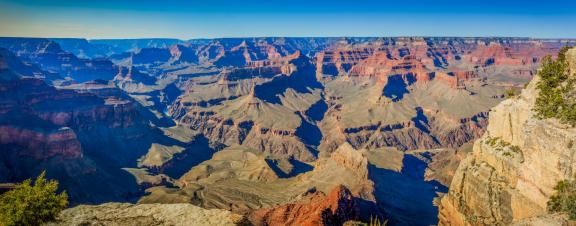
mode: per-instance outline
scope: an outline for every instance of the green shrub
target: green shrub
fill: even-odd
[[[368,226],[386,226],[388,222],[388,220],[380,221],[381,220],[377,217],[373,217],[372,219],[371,217],[370,224],[369,222]]]
[[[496,147],[498,145],[500,138],[498,137],[488,137],[485,142],[487,144],[491,146],[492,147]]]
[[[506,141],[502,140],[502,138],[498,137],[488,137],[489,138],[484,142],[492,147],[507,147],[511,145],[512,144]]]
[[[59,213],[67,206],[68,203],[66,191],[57,195],[58,182],[54,180],[45,180],[45,172],[42,172],[33,183],[31,179],[26,180],[20,184],[18,184],[11,190],[0,195],[0,225],[6,226],[19,225],[40,225],[46,222],[54,220]]]
[[[555,60],[548,56],[543,59],[540,71],[538,73],[541,80],[537,83],[537,88],[539,92],[534,109],[536,112],[537,117],[542,119],[553,118],[557,118],[562,122],[576,127],[576,101],[574,97],[575,93],[574,85],[576,82],[574,76],[569,76],[568,63],[565,54],[569,47],[564,47],[559,51],[557,59]]]
[[[515,145],[511,145],[513,146],[510,146],[510,150],[516,153],[520,153],[521,151],[520,147]]]
[[[518,90],[516,88],[512,87],[513,88],[507,89],[505,93],[507,98],[510,98],[515,97],[518,92]]]
[[[576,220],[576,182],[573,180],[564,180],[559,182],[555,187],[556,194],[550,197],[550,199],[547,204],[547,208],[550,213],[562,212],[566,212],[569,216],[571,220]]]

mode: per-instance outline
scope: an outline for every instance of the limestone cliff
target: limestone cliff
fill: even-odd
[[[452,181],[449,192],[441,200],[439,215],[439,225],[505,225],[524,222],[527,218],[538,217],[546,214],[547,201],[554,192],[554,187],[558,181],[573,177],[576,165],[575,156],[576,148],[572,144],[576,138],[576,129],[564,125],[553,119],[542,120],[537,118],[532,110],[537,96],[536,84],[539,79],[537,76],[522,92],[519,96],[502,102],[490,112],[489,123],[486,133],[474,145],[473,152],[460,165]],[[571,49],[567,54],[571,62],[572,74],[576,63],[576,49]]]

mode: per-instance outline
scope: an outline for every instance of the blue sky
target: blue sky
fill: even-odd
[[[398,0],[390,1],[362,0],[324,0],[320,1],[306,0],[287,0],[281,1],[269,0],[243,1],[239,0],[213,1],[195,1],[191,0],[165,1],[142,0],[138,1],[109,0],[0,0],[0,36],[58,37],[107,38],[147,38],[151,37],[187,39],[194,38],[283,36],[463,36],[510,36],[544,38],[576,38],[576,1],[487,0],[481,1],[462,1],[448,0],[444,1]]]

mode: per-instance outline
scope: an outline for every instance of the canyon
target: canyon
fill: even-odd
[[[101,40],[33,38],[0,38],[0,184],[18,182],[46,171],[49,178],[57,179],[70,196],[72,207],[61,214],[63,225],[83,225],[95,217],[119,225],[128,223],[127,217],[151,224],[162,222],[177,224],[201,215],[209,223],[221,216],[223,225],[245,224],[264,225],[341,225],[349,221],[368,221],[376,217],[394,225],[479,225],[506,224],[545,213],[547,200],[556,182],[571,175],[571,152],[565,148],[572,131],[545,120],[536,120],[530,110],[534,101],[537,69],[545,56],[556,54],[561,47],[576,44],[576,40],[565,39],[412,37],[352,37],[348,38],[233,38],[190,40],[160,39]],[[521,149],[523,153],[501,154],[486,141],[497,138]],[[148,215],[123,212],[143,208],[159,214]],[[183,214],[169,220],[157,217],[176,210]],[[543,154],[542,149],[554,149],[553,154]]]

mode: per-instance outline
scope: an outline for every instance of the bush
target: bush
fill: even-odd
[[[576,220],[576,182],[573,180],[565,180],[559,181],[555,188],[556,194],[550,197],[550,199],[547,204],[548,211],[551,213],[562,212],[566,212],[571,220]]]
[[[6,226],[19,225],[40,225],[46,222],[54,220],[59,213],[68,205],[68,198],[65,191],[57,195],[58,182],[54,180],[45,180],[45,172],[42,172],[33,183],[31,179],[26,180],[20,184],[18,184],[11,190],[0,195],[0,225]]]
[[[348,221],[343,224],[343,226],[384,226],[388,225],[388,220],[385,220],[381,221],[379,217],[376,217],[372,216],[369,223],[367,223],[359,221]]]
[[[538,73],[541,80],[537,83],[537,88],[539,92],[534,109],[536,112],[537,117],[542,119],[553,118],[557,118],[562,122],[576,127],[576,105],[574,84],[576,84],[575,76],[569,76],[568,63],[565,54],[569,47],[564,47],[559,52],[556,61],[549,56],[545,57],[542,61],[541,69]]]
[[[511,145],[513,146],[510,146],[510,150],[516,153],[520,153],[521,151],[520,147],[515,145]]]
[[[507,89],[505,93],[507,98],[511,98],[516,96],[518,92],[516,88],[512,87],[513,88]]]
[[[379,221],[381,220],[377,217],[373,217],[373,219],[371,216],[370,224],[369,222],[368,226],[386,226],[388,224],[388,220]]]

